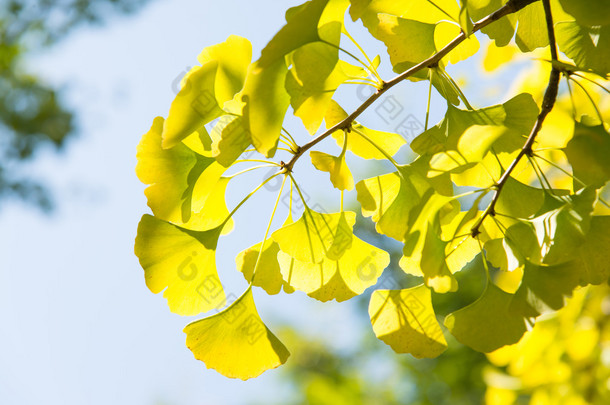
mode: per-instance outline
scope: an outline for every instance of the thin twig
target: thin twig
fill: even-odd
[[[383,82],[381,87],[367,99],[353,112],[347,117],[318,136],[311,141],[300,147],[290,161],[282,166],[288,171],[292,171],[294,165],[299,158],[308,150],[323,140],[336,131],[349,129],[356,118],[359,116],[383,94],[395,85],[423,69],[437,66],[440,61],[444,57],[467,38],[466,33],[462,32],[439,51],[427,59],[421,62],[395,77],[387,82]],[[472,33],[476,32],[505,16],[516,12],[528,5],[539,0],[509,0],[506,4],[491,14],[475,23],[472,28]]]
[[[561,71],[553,64],[548,83],[544,96],[540,112],[536,121],[524,145],[519,153],[504,173],[495,186],[495,192],[491,202],[479,219],[471,229],[471,234],[474,238],[480,234],[480,228],[486,217],[495,215],[495,207],[499,199],[502,189],[510,177],[510,175],[524,156],[532,157],[533,153],[532,147],[546,117],[553,107],[557,97]],[[553,61],[557,61],[558,56],[554,31],[553,22],[549,0],[542,0],[544,8],[551,55]]]

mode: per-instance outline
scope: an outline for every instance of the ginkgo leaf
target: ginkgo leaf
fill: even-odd
[[[515,42],[522,52],[530,52],[537,48],[547,46],[549,42],[546,24],[546,18],[542,2],[538,1],[525,7],[518,12],[518,22],[515,39]]]
[[[265,371],[279,366],[285,362],[290,354],[284,345],[267,327],[260,318],[255,306],[251,286],[245,292],[225,309],[214,315],[191,323],[183,329],[187,336],[186,342],[187,346],[193,353],[196,359],[203,361],[207,368],[213,369],[227,377],[245,380],[256,377]]]
[[[222,107],[225,102],[230,100],[242,89],[249,64],[251,63],[252,55],[252,47],[248,39],[234,35],[230,35],[225,42],[205,48],[198,57],[198,60],[203,66],[210,61],[218,61],[217,72],[215,78],[215,94],[218,104]]]
[[[512,313],[509,309],[513,295],[505,292],[489,281],[481,297],[473,303],[448,315],[445,319],[444,324],[458,341],[478,351],[487,353],[495,350],[503,346],[517,343],[526,331],[525,319],[520,315]]]
[[[334,94],[339,86],[349,79],[367,78],[368,74],[365,70],[338,59],[337,48],[322,42],[312,42],[301,47],[292,54],[292,62],[293,66],[286,80],[286,88],[291,97],[291,102],[295,115],[300,117],[309,133],[314,134],[320,126]]]
[[[451,150],[456,150],[461,137],[468,128],[473,125],[487,126],[492,125],[498,126],[502,125],[514,131],[514,136],[507,137],[497,152],[510,152],[521,147],[524,141],[519,135],[529,134],[538,114],[538,107],[530,94],[524,93],[515,97],[503,104],[472,111],[464,110],[448,105],[448,109],[444,119],[437,125],[422,133],[411,142],[410,147],[418,154],[436,153]]]
[[[409,225],[410,215],[411,210],[421,202],[424,196],[432,191],[431,184],[410,165],[400,166],[400,171],[360,181],[356,184],[357,198],[361,205],[363,216],[371,216],[376,225],[376,231],[399,241],[403,241]]]
[[[193,212],[200,212],[225,169],[217,164],[213,158],[201,156],[183,144],[179,144],[170,149],[162,149],[161,144],[161,133],[163,126],[163,118],[156,117],[150,131],[143,136],[138,147],[136,173],[142,182],[150,185],[145,191],[148,203],[155,215],[160,218],[174,223],[183,224],[189,221]]]
[[[590,126],[575,121],[574,134],[572,138],[568,143],[564,150],[569,162],[572,167],[574,175],[578,180],[592,186],[600,187],[610,179],[610,135],[602,125]],[[574,180],[574,188],[579,189],[583,185]]]
[[[168,115],[163,127],[162,140],[163,148],[171,148],[206,124],[223,114],[215,95],[215,83],[218,66],[218,61],[212,60],[202,66],[193,68],[186,78],[185,84],[176,96],[170,107]]]
[[[293,8],[287,23],[262,50],[260,59],[252,65],[247,76],[242,98],[246,104],[244,108],[244,118],[252,139],[252,143],[257,150],[268,157],[273,156],[276,150],[284,116],[290,103],[290,97],[285,88],[286,75],[288,71],[285,60],[286,56],[303,45],[323,39],[338,46],[343,18],[336,22],[338,28],[328,29],[335,19],[341,16],[339,3],[347,8],[347,1],[334,2],[325,14],[329,0],[312,0],[301,7]],[[324,38],[320,37],[318,26],[321,22],[325,28],[321,28]]]
[[[213,143],[213,154],[216,161],[225,167],[230,167],[247,148],[250,145],[251,141],[250,135],[244,126],[243,118],[238,116],[236,117],[230,117],[220,130],[221,136],[217,143]]]
[[[559,2],[565,11],[574,17],[579,24],[586,26],[602,26],[610,24],[610,3],[596,0],[559,0]]]
[[[396,72],[400,72],[424,60],[434,54],[436,50],[434,38],[435,25],[398,17],[399,16],[381,13],[376,16],[379,22],[373,36],[385,43],[392,64]],[[409,46],[404,46],[405,43],[409,43]]]
[[[135,243],[135,253],[145,271],[145,278],[148,288],[155,294],[165,290],[164,296],[167,300],[171,311],[181,315],[195,315],[220,307],[225,299],[224,291],[217,274],[215,262],[215,252],[221,229],[220,227],[206,231],[192,231],[166,222],[149,215],[144,215],[140,222]]]
[[[578,286],[580,279],[582,269],[580,264],[576,261],[572,261],[557,265],[549,266],[538,266],[527,262],[524,267],[524,274],[520,285],[512,300],[510,309],[513,313],[530,318],[534,318],[546,312],[562,308],[566,304],[566,299],[572,295],[572,291]]]
[[[385,13],[426,23],[435,24],[441,20],[447,20],[457,22],[459,18],[460,9],[454,0],[434,0],[434,2],[427,0],[392,1],[384,0],[351,0],[350,15],[354,21],[361,19],[364,25],[372,35],[375,35],[379,21],[377,17],[378,13]]]
[[[590,69],[604,76],[610,73],[610,25],[599,27],[585,27],[573,22],[561,22],[556,24],[555,29],[557,39],[557,43],[561,51],[574,61],[576,65]]]
[[[292,287],[305,293],[314,298],[324,302],[335,299],[339,302],[347,300],[363,293],[366,288],[373,286],[389,263],[390,259],[388,253],[353,236],[350,247],[346,249],[344,254],[336,259],[326,257],[319,263],[313,263],[296,260],[289,255],[280,251],[278,258],[282,275],[285,282]]]
[[[275,231],[272,235],[273,240],[278,243],[282,252],[299,261],[310,263],[319,263],[330,253],[333,259],[339,259],[351,245],[353,236],[352,228],[355,223],[355,212],[325,213],[319,213],[307,208],[298,220]]]
[[[409,353],[418,358],[434,358],[441,354],[446,348],[447,344],[432,307],[431,294],[429,289],[421,285],[413,288],[398,290],[378,290],[372,293],[369,305],[369,314],[374,332],[377,337],[392,348],[396,353]]]
[[[610,249],[607,248],[610,246],[610,235],[608,231],[610,228],[610,216],[593,216],[591,219],[590,228],[579,250],[579,257],[582,262],[583,273],[581,277],[585,284],[600,284],[607,281],[610,276]]]
[[[426,199],[422,200],[421,207],[416,219],[409,227],[405,239],[405,244],[403,248],[403,256],[399,262],[400,266],[406,273],[418,276],[423,276],[425,285],[432,288],[438,293],[444,293],[457,290],[457,282],[450,271],[445,260],[447,243],[441,239],[440,218],[443,209],[455,203],[453,198],[439,195],[431,195]]]
[[[233,218],[227,219],[230,214],[226,204],[225,196],[227,187],[232,177],[221,177],[211,189],[202,207],[199,211],[192,214],[188,222],[180,225],[191,230],[201,231],[213,229],[223,224],[222,234],[228,234],[233,228]]]
[[[465,130],[458,140],[457,148],[434,154],[431,158],[429,176],[434,176],[445,173],[452,172],[460,172],[482,161],[497,140],[506,135],[509,135],[509,130],[503,126],[481,125],[472,125]]]
[[[509,15],[500,19],[493,24],[490,24],[482,29],[481,31],[493,39],[498,47],[502,47],[507,45],[513,37],[517,19],[515,15]],[[504,5],[502,0],[468,0],[467,4],[469,15],[472,17],[473,21],[477,21],[483,18],[497,10]]]
[[[246,129],[250,135],[252,144],[258,151],[268,157],[274,156],[276,150],[284,117],[290,103],[290,98],[285,88],[285,80],[288,70],[284,58],[280,58],[270,65],[263,68],[257,63],[251,65],[247,75],[242,95],[242,99],[245,104],[243,111],[243,117]]]
[[[444,59],[453,65],[472,56],[478,51],[480,46],[476,36],[470,36],[450,52]],[[458,36],[462,28],[452,23],[445,22],[441,22],[436,25],[434,32],[434,41],[436,50],[440,50]]]
[[[596,197],[595,191],[590,188],[584,188],[574,195],[563,197],[565,203],[557,208],[545,212],[532,220],[538,241],[543,262],[547,264],[555,264],[573,260],[578,248],[582,244],[589,229],[593,207]]]
[[[544,191],[538,188],[529,186],[509,177],[504,184],[495,208],[496,212],[500,214],[517,218],[529,218],[538,212],[544,201]]]
[[[283,281],[278,260],[279,244],[269,239],[265,243],[261,253],[261,242],[239,253],[236,259],[236,265],[239,271],[243,273],[244,277],[247,281],[252,282],[252,285],[261,287],[270,295],[278,294],[282,287]],[[256,273],[254,271],[256,265]]]
[[[318,151],[312,151],[310,154],[312,163],[318,170],[330,173],[330,179],[334,187],[340,190],[351,190],[354,186],[353,178],[345,160],[345,156],[343,153],[337,157]]]
[[[355,121],[352,125],[353,131],[347,134],[349,141],[347,147],[351,152],[360,157],[366,159],[372,159],[385,160],[385,156],[363,137],[357,133],[360,132],[393,157],[406,142],[404,138],[399,134],[380,131],[367,128]],[[325,124],[328,129],[345,119],[348,115],[333,99],[329,105],[325,117]],[[340,147],[344,145],[345,137],[345,132],[340,130],[333,133],[332,136]]]

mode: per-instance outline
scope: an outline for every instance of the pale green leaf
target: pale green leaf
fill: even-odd
[[[512,313],[509,309],[513,295],[505,292],[490,281],[482,296],[475,302],[463,308],[448,315],[445,319],[445,325],[459,342],[468,346],[477,351],[487,353],[495,350],[503,346],[517,343],[526,331],[525,319],[520,315]]]
[[[574,134],[572,139],[568,142],[567,147],[563,149],[573,170],[574,176],[585,184],[600,187],[610,179],[610,135],[602,125],[590,126],[575,121]],[[583,185],[574,180],[574,187],[577,189]]]
[[[409,289],[397,290],[378,290],[372,293],[369,305],[369,314],[374,332],[377,337],[392,348],[396,353],[409,353],[418,358],[434,358],[441,354],[446,348],[447,344],[432,307],[430,290],[424,286],[420,285]]]
[[[555,29],[557,38],[557,42],[561,51],[574,61],[577,66],[592,70],[604,76],[610,73],[610,25],[599,27],[584,27],[575,22],[561,22],[556,24]]]

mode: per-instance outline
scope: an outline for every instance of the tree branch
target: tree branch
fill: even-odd
[[[387,82],[379,89],[367,99],[353,112],[347,117],[324,132],[308,143],[299,147],[297,151],[288,163],[282,165],[285,170],[292,171],[294,165],[299,158],[308,150],[323,140],[336,131],[341,130],[349,129],[356,118],[360,115],[384,93],[398,83],[423,69],[436,66],[440,60],[467,38],[466,33],[462,32],[459,35],[439,51],[427,59],[414,66]],[[528,5],[539,0],[509,0],[506,4],[491,14],[475,23],[472,29],[472,34],[505,16],[516,12]]]
[[[560,78],[560,70],[552,63],[552,68],[547,86],[541,106],[541,110],[535,123],[524,145],[519,153],[511,164],[503,174],[495,186],[495,192],[491,202],[480,218],[471,229],[471,236],[475,237],[480,234],[480,228],[486,217],[495,215],[495,207],[499,199],[500,194],[504,186],[520,160],[525,156],[532,156],[532,147],[536,137],[541,129],[544,121],[546,117],[553,107],[557,97]],[[552,16],[550,4],[550,0],[542,0],[544,8],[548,35],[552,61],[557,61],[558,56]]]

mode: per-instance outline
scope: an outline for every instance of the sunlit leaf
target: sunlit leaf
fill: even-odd
[[[556,24],[555,29],[559,48],[578,65],[595,71],[602,75],[610,74],[610,25],[599,27],[584,27],[575,22],[561,22]]]
[[[293,67],[287,77],[286,88],[291,97],[291,105],[295,111],[295,115],[301,118],[307,130],[313,135],[320,126],[337,88],[347,80],[352,79],[366,78],[368,75],[365,70],[338,59],[337,49],[323,42],[312,42],[301,47],[294,52],[292,56]]]
[[[216,163],[213,158],[201,156],[183,144],[179,144],[170,149],[162,149],[161,144],[161,133],[163,126],[163,118],[156,118],[149,132],[144,135],[138,146],[136,173],[142,182],[150,185],[145,191],[148,200],[148,204],[157,217],[174,223],[183,224],[189,222],[193,213],[200,212],[225,169]]]
[[[215,83],[218,66],[218,61],[212,60],[199,67],[195,67],[187,77],[184,85],[172,103],[166,120],[164,124],[162,136],[164,148],[171,148],[203,126],[221,115],[222,111],[216,99],[215,92]]]
[[[544,190],[529,186],[509,177],[504,184],[495,208],[497,213],[518,218],[528,218],[536,214],[541,207],[544,201]]]
[[[363,133],[378,146],[392,156],[396,154],[402,146],[406,144],[405,138],[398,134],[374,130],[366,127],[355,121],[352,125],[355,131],[348,133],[348,143],[347,148],[356,155],[365,159],[375,159],[382,160],[386,158],[381,152],[371,145],[371,143],[357,133],[356,131]],[[330,128],[345,119],[349,115],[334,101],[331,102],[325,116],[326,127]],[[344,131],[335,131],[332,135],[339,146],[343,146],[345,134]]]
[[[286,348],[272,332],[268,329],[259,316],[254,303],[251,287],[249,287],[244,294],[219,313],[192,323],[186,326],[184,331],[187,335],[186,344],[193,353],[196,359],[203,361],[208,368],[214,369],[226,377],[237,378],[244,380],[255,377],[267,370],[278,367],[286,361],[290,354]]]
[[[512,313],[509,309],[513,295],[505,292],[489,281],[482,296],[475,302],[463,308],[448,315],[445,320],[444,324],[458,341],[480,352],[491,352],[503,346],[517,343],[526,331],[525,319],[520,315]]]
[[[286,283],[297,290],[303,291],[312,297],[324,302],[334,299],[341,302],[363,293],[365,289],[374,285],[390,261],[388,253],[353,236],[349,248],[336,260],[327,256],[319,263],[312,263],[299,261],[280,251],[278,257],[283,277]]]
[[[568,143],[564,150],[576,178],[588,185],[592,185],[596,187],[600,187],[610,179],[610,135],[602,125],[594,126],[589,126],[575,121],[574,125],[574,134],[572,139]],[[583,185],[574,180],[574,188],[581,188]]]
[[[345,160],[344,153],[337,157],[322,152],[314,151],[310,153],[312,163],[318,170],[330,173],[330,179],[334,187],[340,190],[351,190],[354,186],[353,178]]]
[[[355,222],[355,213],[351,212],[331,213],[333,214],[319,213],[310,209],[306,209],[302,216],[294,223],[284,226],[276,231],[272,235],[273,240],[278,243],[282,252],[297,260],[308,263],[320,263],[329,253],[334,260],[341,257],[351,245],[353,236],[352,229]]]
[[[154,294],[165,290],[164,296],[167,300],[171,311],[183,315],[194,315],[221,307],[225,299],[224,291],[217,274],[215,262],[215,252],[221,229],[217,228],[207,231],[192,231],[169,223],[148,215],[144,215],[139,223],[135,246],[135,253],[145,271],[145,279],[148,287]]]
[[[475,36],[471,36],[465,40],[450,52],[448,56],[444,58],[452,64],[455,64],[472,56],[479,50],[479,42]],[[437,24],[434,31],[434,41],[436,50],[440,50],[458,36],[461,32],[461,28],[452,23],[442,22]]]
[[[252,47],[249,41],[245,38],[234,35],[230,35],[225,42],[205,48],[198,57],[198,60],[203,66],[210,61],[217,61],[218,63],[214,87],[216,99],[221,109],[225,102],[230,100],[242,89],[249,64],[251,63],[252,55]]]
[[[250,144],[251,140],[250,135],[246,129],[242,117],[233,117],[227,116],[228,118],[221,130],[221,136],[217,143],[214,143],[213,148],[213,154],[216,161],[225,167],[231,166],[236,159],[245,151]]]
[[[520,286],[515,295],[511,304],[511,310],[513,313],[532,318],[536,317],[543,313],[562,308],[566,304],[566,299],[572,295],[572,291],[579,285],[581,268],[578,262],[574,261],[558,265],[550,266],[539,266],[527,263],[524,268],[524,275]]]
[[[374,332],[377,337],[392,348],[396,353],[409,353],[418,358],[433,358],[441,354],[446,349],[447,344],[432,307],[430,290],[424,286],[420,285],[409,289],[397,290],[378,290],[372,293],[369,305],[369,314]]]

